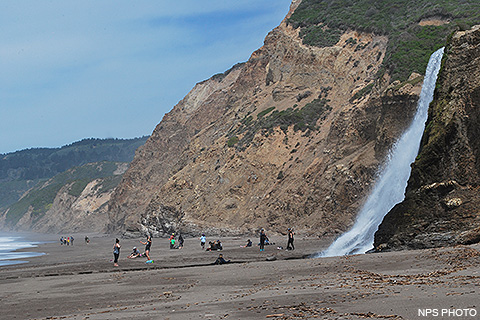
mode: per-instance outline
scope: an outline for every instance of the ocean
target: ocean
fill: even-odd
[[[26,263],[29,261],[24,259],[43,255],[45,253],[29,252],[17,252],[16,250],[27,248],[37,247],[40,242],[31,241],[27,239],[21,235],[17,235],[12,233],[0,233],[0,267],[2,266]]]

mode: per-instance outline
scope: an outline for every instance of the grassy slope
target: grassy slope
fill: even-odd
[[[296,28],[301,28],[300,34],[305,44],[320,47],[334,45],[344,31],[351,29],[389,36],[389,43],[386,56],[383,62],[384,66],[383,72],[388,71],[392,76],[393,80],[405,81],[412,72],[424,73],[430,54],[444,45],[448,36],[455,30],[469,28],[473,25],[480,23],[480,2],[476,0],[464,0],[460,1],[446,0],[394,0],[379,0],[375,1],[367,0],[303,0],[291,17],[287,22]],[[429,18],[440,18],[451,21],[449,24],[438,26],[422,26],[418,24],[421,20]]]

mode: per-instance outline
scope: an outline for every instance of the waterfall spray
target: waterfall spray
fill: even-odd
[[[443,54],[443,47],[432,54],[428,64],[415,116],[410,126],[392,148],[386,162],[381,171],[371,193],[362,207],[352,228],[337,239],[324,251],[316,255],[325,257],[364,253],[373,248],[374,234],[386,214],[398,203],[404,199],[404,195],[411,169],[411,165],[417,156],[426,121],[428,116],[428,107],[433,98],[434,89]]]

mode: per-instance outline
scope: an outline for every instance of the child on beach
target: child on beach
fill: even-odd
[[[116,241],[113,248],[114,260],[114,266],[117,267],[118,267],[118,262],[120,251],[121,244],[120,246],[119,241],[119,240],[120,239],[116,238]]]

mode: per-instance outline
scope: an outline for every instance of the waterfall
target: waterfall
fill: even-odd
[[[373,248],[374,234],[386,214],[398,203],[404,200],[404,195],[411,169],[411,165],[417,156],[420,144],[428,114],[428,107],[433,98],[437,75],[439,71],[443,54],[443,47],[432,54],[428,64],[415,116],[410,126],[392,148],[383,168],[379,174],[372,191],[359,213],[355,223],[352,228],[337,239],[324,251],[316,255],[325,257],[364,253]]]

